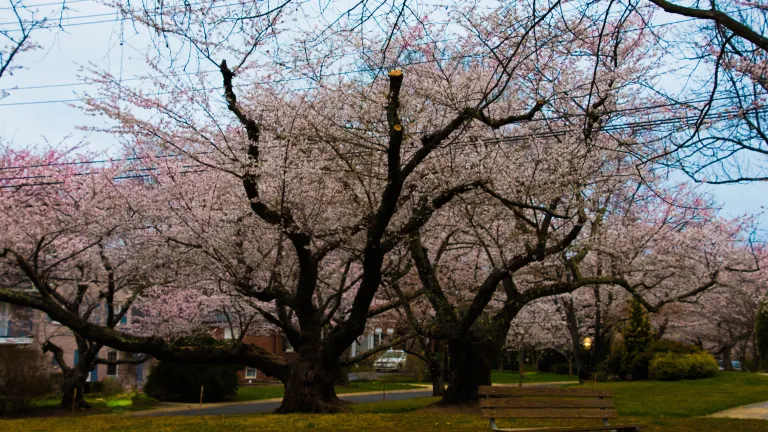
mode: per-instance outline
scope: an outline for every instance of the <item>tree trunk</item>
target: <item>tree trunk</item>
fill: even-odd
[[[732,347],[730,346],[725,346],[727,347],[723,347],[722,351],[723,367],[725,371],[734,371],[733,366],[731,362],[731,355]]]
[[[448,342],[451,359],[448,387],[443,395],[441,404],[460,404],[473,403],[478,400],[478,386],[491,384],[491,369],[490,360],[496,356],[501,348],[499,343],[497,347],[488,342],[477,342],[468,338],[457,340],[452,340]]]
[[[444,370],[443,372],[442,362],[438,365],[430,365],[430,372],[433,392],[433,396],[442,396],[445,390],[445,383],[443,377]]]
[[[65,409],[72,409],[74,401],[74,407],[77,409],[88,409],[92,407],[85,401],[84,396],[85,383],[87,378],[87,371],[83,371],[78,367],[76,366],[65,372],[61,386],[62,398],[60,406]]]
[[[349,377],[348,373],[349,373],[349,366],[339,367],[338,373],[334,382],[336,386],[348,387],[350,384]],[[349,357],[349,349],[344,354],[340,360],[347,360]]]
[[[300,358],[291,364],[288,378],[285,384],[285,393],[281,405],[276,412],[281,413],[334,413],[344,410],[345,403],[338,398],[335,392],[334,383],[339,377],[339,368],[335,366],[329,367],[323,365],[315,359]]]

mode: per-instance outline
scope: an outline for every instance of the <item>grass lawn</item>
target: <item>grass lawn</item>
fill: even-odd
[[[730,408],[768,400],[768,376],[737,372],[721,372],[716,378],[689,381],[671,382],[650,381],[585,384],[579,386],[589,388],[593,386],[600,388],[609,388],[614,390],[619,411],[623,415],[647,417],[686,417],[707,415]],[[768,430],[768,423],[764,423],[764,430]]]
[[[545,372],[539,372],[534,371],[530,372],[524,372],[524,376],[523,383],[563,382],[568,381],[578,381],[578,377],[574,376],[562,375]],[[495,370],[491,372],[491,382],[494,384],[516,384],[520,382],[520,374],[516,371],[501,371]]]
[[[421,387],[411,384],[405,383],[370,381],[356,381],[345,387],[336,387],[337,394],[366,392],[375,391],[381,392],[384,388],[387,391],[416,389]],[[284,388],[282,385],[271,385],[267,386],[262,386],[240,387],[235,401],[246,401],[279,398],[283,396]]]
[[[318,431],[349,432],[369,431],[373,432],[412,431],[490,431],[486,422],[470,409],[445,409],[429,407],[437,398],[420,399],[356,405],[348,413],[332,415],[275,415],[271,414],[226,416],[192,417],[133,417],[126,415],[101,415],[72,418],[43,418],[0,421],[0,426],[7,432],[61,432],[74,430],[136,432],[149,430],[153,432],[179,431],[190,432],[238,431],[251,430],[270,432]],[[759,420],[741,420],[698,418],[657,418],[623,417],[621,421],[645,423],[649,425],[643,432],[757,432],[766,430],[766,422]],[[592,423],[554,420],[543,422],[530,421],[503,423],[499,426],[546,426],[588,424]]]
[[[3,432],[29,432],[85,430],[89,432],[104,431],[147,431],[157,432],[174,431],[229,431],[252,430],[282,432],[307,430],[336,432],[449,431],[490,431],[487,424],[472,407],[450,409],[431,406],[439,398],[423,398],[400,401],[353,405],[348,413],[333,415],[278,415],[268,414],[233,416],[189,417],[133,417],[126,414],[97,415],[84,417],[59,417],[10,420],[0,421]],[[675,382],[650,382],[598,383],[594,386],[615,389],[622,422],[649,424],[643,432],[763,432],[768,430],[768,422],[761,420],[740,420],[698,417],[735,406],[768,400],[768,377],[758,375],[737,373],[723,373],[718,377],[706,380]],[[502,427],[537,426],[562,426],[595,423],[567,420],[531,420],[500,423]]]
[[[130,393],[108,396],[96,393],[92,394],[86,394],[85,399],[93,408],[93,412],[108,413],[115,413],[139,411],[150,409],[158,405],[158,401],[141,393]],[[34,406],[41,410],[62,411],[59,407],[61,399],[57,397],[38,399],[33,402]]]

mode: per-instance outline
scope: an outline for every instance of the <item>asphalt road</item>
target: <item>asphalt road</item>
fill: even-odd
[[[278,408],[280,402],[262,402],[254,401],[254,403],[212,407],[200,409],[191,409],[182,411],[160,412],[148,415],[155,416],[189,416],[212,415],[230,415],[271,412]],[[387,401],[427,397],[432,395],[431,390],[416,392],[387,392],[385,397]],[[382,394],[357,395],[351,394],[349,395],[340,396],[340,399],[355,403],[382,402]]]

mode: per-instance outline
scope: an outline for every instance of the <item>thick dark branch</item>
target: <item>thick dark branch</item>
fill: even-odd
[[[558,219],[568,219],[570,216],[557,213],[550,208],[542,206],[538,206],[512,200],[506,198],[489,188],[486,184],[481,184],[480,188],[503,204],[506,207],[511,209],[518,208],[540,211]]]
[[[603,277],[586,277],[577,279],[572,281],[560,282],[544,285],[537,286],[529,289],[522,293],[515,301],[522,305],[524,305],[541,298],[554,296],[572,292],[583,287],[593,285],[610,285],[614,284],[619,285],[626,282],[624,279],[611,276],[605,276]]]
[[[399,70],[394,70],[389,73],[390,88],[388,94],[388,103],[386,107],[387,120],[389,128],[389,143],[387,152],[388,160],[388,177],[392,182],[392,179],[400,180],[400,154],[404,131],[398,112],[400,105],[399,95],[403,80],[403,73]]]
[[[569,233],[554,246],[546,247],[546,237],[540,239],[536,248],[525,253],[518,255],[510,260],[504,268],[496,269],[488,275],[475,296],[472,303],[465,314],[458,329],[460,333],[468,330],[482,313],[486,306],[490,301],[499,284],[505,279],[532,262],[542,260],[548,256],[560,253],[566,248],[577,238],[583,227],[586,221],[586,215],[582,210],[576,223]]]
[[[402,305],[400,298],[398,300],[387,303],[374,308],[371,308],[368,312],[368,318],[372,318],[382,314],[386,312],[396,308]],[[406,295],[406,301],[409,302],[425,294],[425,290],[418,290],[414,292]]]
[[[135,357],[124,359],[111,360],[99,358],[94,359],[94,364],[116,365],[127,364],[136,365],[144,363],[153,357],[149,355],[140,355]]]
[[[486,183],[483,181],[476,181],[463,184],[447,189],[443,191],[431,200],[423,199],[414,211],[412,215],[396,233],[390,236],[382,242],[382,250],[387,252],[393,249],[399,241],[408,235],[417,231],[429,221],[434,212],[447,204],[457,196],[480,187]]]
[[[444,293],[427,254],[427,250],[422,246],[420,234],[416,232],[411,237],[409,244],[409,249],[427,298],[435,311],[438,324],[441,329],[453,329],[459,322],[453,307]]]
[[[227,107],[237,118],[246,131],[247,136],[250,142],[247,151],[249,162],[249,169],[242,177],[242,182],[252,209],[261,219],[268,223],[285,227],[293,225],[293,221],[289,214],[282,214],[270,208],[260,200],[258,188],[257,175],[251,171],[261,162],[259,151],[260,128],[257,122],[246,114],[238,103],[236,95],[233,89],[233,83],[234,73],[228,68],[226,60],[223,60],[219,67],[222,77]]]
[[[648,312],[655,313],[659,312],[661,308],[667,304],[677,302],[700,294],[712,288],[718,284],[719,271],[715,271],[709,281],[687,292],[661,301],[654,305],[652,305],[637,291],[636,286],[630,285],[626,280],[619,280],[616,284],[622,287],[634,297]]]
[[[520,115],[514,115],[499,119],[492,119],[486,116],[482,111],[475,108],[466,108],[441,129],[435,132],[426,135],[421,138],[423,147],[416,151],[410,160],[403,168],[401,173],[404,179],[416,169],[419,164],[446,139],[453,133],[461,128],[471,120],[476,119],[495,129],[505,125],[531,120],[537,112],[539,112],[546,102],[539,100],[527,113]]]
[[[674,4],[665,0],[649,0],[667,12],[689,17],[713,21],[723,26],[738,36],[754,44],[765,52],[768,52],[768,39],[760,33],[755,31],[745,24],[723,12],[716,9],[710,9],[706,10],[686,7]]]
[[[217,347],[175,346],[158,337],[148,337],[138,336],[92,324],[48,299],[0,287],[0,301],[33,308],[45,312],[53,319],[72,330],[91,342],[100,343],[121,351],[147,353],[158,359],[185,363],[236,364],[262,369],[266,374],[282,380],[288,379],[288,364],[284,359],[260,347],[250,344],[242,344],[229,348]]]
[[[545,106],[546,101],[539,99],[535,104],[528,112],[520,115],[512,115],[498,119],[494,119],[487,116],[480,110],[472,108],[465,108],[463,112],[464,115],[469,118],[475,119],[489,126],[493,129],[497,129],[503,126],[530,120]]]
[[[62,349],[57,345],[48,340],[43,343],[42,348],[42,352],[51,352],[53,355],[57,365],[61,368],[62,372],[67,373],[70,369],[66,363],[64,359],[64,353]]]
[[[368,358],[382,351],[387,350],[403,343],[413,338],[415,335],[410,334],[394,339],[388,343],[382,344],[375,348],[371,350],[366,351],[354,357],[349,358],[345,360],[339,361],[339,365],[343,367],[355,364]]]

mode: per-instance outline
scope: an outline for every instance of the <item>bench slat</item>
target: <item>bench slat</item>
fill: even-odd
[[[553,388],[519,387],[492,386],[480,386],[478,390],[480,396],[549,396],[572,397],[612,397],[614,393],[610,390],[602,389],[593,389]]]
[[[586,398],[576,399],[532,399],[510,398],[485,398],[480,400],[480,408],[502,408],[506,407],[511,408],[615,408],[615,404],[613,399],[590,399]]]
[[[515,408],[489,408],[480,410],[483,418],[601,418],[614,419],[619,417],[616,409],[572,408],[543,408],[537,409]]]

